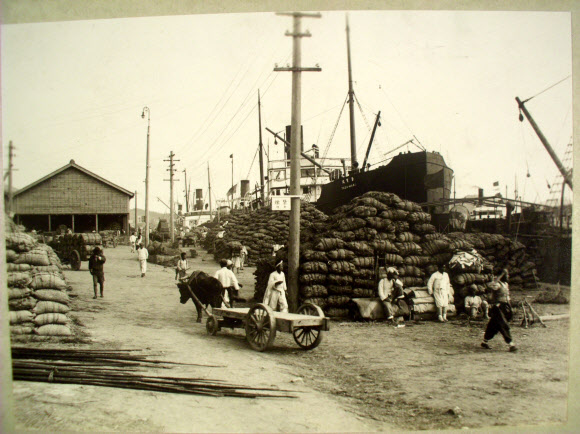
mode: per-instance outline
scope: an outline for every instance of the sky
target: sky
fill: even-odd
[[[213,200],[224,199],[232,183],[232,158],[235,183],[248,178],[252,186],[259,182],[258,149],[258,90],[261,95],[262,126],[281,132],[291,121],[291,73],[273,71],[275,65],[284,66],[292,61],[291,18],[270,13],[165,16],[4,25],[0,28],[1,54],[2,137],[5,168],[9,140],[15,145],[14,184],[19,189],[67,164],[72,159],[81,166],[138,195],[138,207],[144,208],[147,120],[140,117],[144,107],[150,108],[150,209],[164,213],[169,199],[169,153],[176,154],[176,200],[183,202],[185,172],[192,189],[203,189],[207,199],[209,165]],[[440,152],[455,173],[455,196],[475,195],[480,187],[488,196],[496,192],[492,184],[499,181],[501,193],[514,198],[516,186],[521,200],[544,203],[559,172],[527,121],[519,122],[516,98],[531,100],[525,104],[562,161],[572,134],[572,79],[571,14],[567,12],[399,11],[349,11],[355,106],[358,159],[363,159],[376,113],[381,110],[381,123],[369,159],[374,165],[395,154],[387,153],[415,136],[427,150]],[[306,148],[315,143],[329,157],[350,157],[347,106],[339,118],[348,90],[345,24],[345,11],[322,12],[321,19],[305,18],[301,25],[313,35],[302,39],[302,66],[320,66],[323,71],[302,73],[302,121]],[[263,141],[269,160],[282,159],[282,146],[264,129]],[[399,150],[419,150],[411,144]]]

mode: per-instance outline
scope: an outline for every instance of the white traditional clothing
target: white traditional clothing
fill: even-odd
[[[188,267],[187,260],[185,259],[180,259],[177,264],[176,268],[177,274],[178,279],[182,279],[186,277],[186,271]]]
[[[138,256],[140,264],[142,276],[146,274],[147,268],[148,251],[145,247],[141,247],[138,251]]]
[[[129,239],[130,240],[131,250],[132,254],[135,250],[135,246],[137,238],[136,237],[134,234],[132,234]]]
[[[429,294],[431,294],[434,296],[436,305],[439,308],[443,307],[447,307],[449,303],[450,285],[449,275],[445,272],[442,273],[438,271],[433,273],[429,279],[427,285]]]
[[[226,267],[223,267],[214,274],[214,278],[220,281],[224,289],[225,288],[233,287],[237,290],[240,290],[239,284],[235,275],[231,270]],[[228,291],[225,291],[224,295],[224,299],[227,303],[231,303],[230,302]]]
[[[270,275],[264,296],[263,303],[275,310],[278,310],[278,306],[280,312],[288,312],[288,305],[286,297],[287,286],[286,283],[284,271],[279,272],[275,269]]]

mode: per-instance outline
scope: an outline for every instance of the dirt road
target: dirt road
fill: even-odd
[[[217,336],[207,336],[204,325],[195,323],[195,310],[192,304],[180,305],[172,270],[150,264],[146,278],[139,277],[138,262],[126,246],[107,250],[105,299],[93,300],[90,276],[83,262],[83,272],[65,272],[77,295],[75,315],[88,333],[93,346],[112,348],[139,348],[162,352],[163,360],[219,365],[224,367],[175,367],[180,375],[223,379],[253,386],[274,386],[295,391],[298,399],[264,399],[210,398],[105,388],[16,382],[14,388],[18,429],[29,429],[122,431],[271,432],[375,431],[530,425],[556,425],[565,422],[568,375],[568,321],[552,321],[546,329],[535,325],[528,330],[512,325],[513,335],[520,348],[519,353],[509,353],[503,341],[494,338],[492,352],[479,348],[484,324],[456,320],[446,324],[431,322],[412,323],[397,329],[378,323],[333,322],[323,344],[311,351],[300,351],[289,334],[279,333],[272,351],[260,354],[248,348],[242,330],[220,332]],[[217,267],[208,254],[190,261],[192,268],[213,272]],[[241,294],[249,298],[253,292],[253,269],[246,269],[239,279],[245,285]],[[542,313],[568,313],[568,305],[535,305]]]
[[[97,387],[20,382],[14,382],[17,430],[32,429],[106,431],[239,432],[369,431],[384,428],[384,424],[363,418],[343,409],[336,399],[307,387],[296,369],[283,363],[283,357],[276,353],[259,353],[246,346],[244,331],[224,332],[215,337],[207,335],[204,324],[196,324],[194,304],[180,305],[173,270],[150,264],[146,278],[141,278],[136,257],[126,245],[104,251],[107,256],[105,298],[92,300],[92,280],[84,261],[80,272],[66,271],[66,277],[78,296],[75,302],[75,315],[88,333],[94,348],[137,348],[164,353],[158,358],[170,361],[224,366],[219,368],[182,366],[172,369],[172,375],[220,379],[251,386],[274,386],[295,391],[297,398],[259,399],[203,397]],[[198,258],[190,261],[194,269],[217,270],[215,263]],[[245,271],[241,279],[245,284],[244,291],[250,293],[253,287],[251,271]],[[297,351],[297,345],[290,339],[279,344]]]

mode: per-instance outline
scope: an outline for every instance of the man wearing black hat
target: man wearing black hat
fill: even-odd
[[[89,271],[93,277],[93,281],[94,295],[93,299],[97,299],[97,283],[100,287],[100,295],[102,299],[104,291],[104,264],[106,261],[106,257],[102,254],[102,250],[98,247],[95,247],[91,256],[89,259]]]

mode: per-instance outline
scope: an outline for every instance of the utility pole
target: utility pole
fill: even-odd
[[[13,154],[14,149],[12,141],[9,141],[9,153],[8,176],[8,190],[9,194],[8,213],[11,217],[14,211],[13,206],[13,162],[14,152]]]
[[[135,226],[135,233],[137,233],[138,223],[137,203],[137,191],[135,191]]]
[[[148,123],[147,132],[146,162],[145,194],[145,247],[149,247],[149,230],[150,232],[149,223],[149,171],[150,165],[149,161],[150,155],[150,110],[147,106],[143,108],[142,118],[145,118],[145,112],[147,112],[147,119]]]
[[[573,181],[571,176],[562,163],[543,134],[527,109],[524,104],[527,100],[522,102],[517,96],[516,99],[517,103],[520,110],[525,116],[528,120],[544,146],[558,168],[562,175],[566,184],[570,187],[571,191],[573,188]],[[524,121],[521,112],[519,116],[520,121]]]
[[[286,32],[286,36],[293,36],[293,63],[291,68],[275,68],[274,71],[292,71],[292,104],[291,127],[291,177],[290,184],[291,206],[289,226],[288,261],[288,279],[289,311],[296,312],[298,305],[298,277],[300,241],[300,166],[301,136],[300,132],[301,120],[301,71],[321,71],[320,67],[306,68],[301,67],[301,37],[311,37],[310,32],[301,33],[301,17],[316,18],[321,18],[321,13],[308,13],[295,12],[291,13],[279,13],[278,15],[293,16],[293,33]]]
[[[264,179],[263,156],[263,147],[262,136],[261,113],[260,91],[258,89],[258,102],[259,124],[259,153],[260,175],[260,190],[261,200],[263,205],[265,204],[264,189]]]
[[[234,163],[233,154],[230,155],[231,161],[231,170],[232,174],[231,193],[231,203],[230,210],[233,211],[233,207],[234,191]]]
[[[186,169],[183,170],[184,175],[185,189],[185,197],[186,213],[189,213],[189,193],[187,184],[187,180]]]
[[[170,181],[170,228],[171,240],[172,244],[175,240],[174,225],[174,214],[173,191],[174,173],[175,171],[174,162],[181,160],[174,160],[175,154],[171,151],[169,156],[169,160],[163,160],[169,162],[169,169],[166,170],[170,172],[170,179],[165,181]]]
[[[211,187],[210,174],[209,161],[207,164],[208,170],[208,188],[209,202],[210,218],[210,222],[213,214],[212,209]]]

